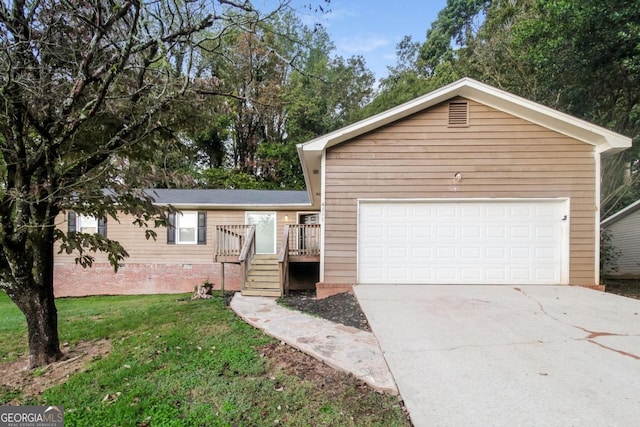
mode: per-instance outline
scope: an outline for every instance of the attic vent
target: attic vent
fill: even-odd
[[[449,113],[448,122],[449,126],[462,127],[469,125],[469,111],[467,102],[450,102],[449,105]]]

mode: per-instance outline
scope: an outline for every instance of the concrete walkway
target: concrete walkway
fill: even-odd
[[[261,329],[267,334],[284,342],[295,348],[320,360],[332,367],[352,374],[377,390],[397,395],[397,388],[375,337],[372,333],[339,324],[305,314],[299,311],[287,309],[276,304],[275,298],[261,297],[244,297],[237,292],[230,305],[234,312],[252,326]]]

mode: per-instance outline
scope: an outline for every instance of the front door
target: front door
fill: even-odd
[[[248,212],[246,215],[246,224],[256,226],[256,253],[261,254],[276,254],[276,212]]]

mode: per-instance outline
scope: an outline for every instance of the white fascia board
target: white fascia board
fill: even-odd
[[[303,172],[305,183],[305,187],[307,191],[311,206],[316,206],[316,199],[314,195],[314,191],[315,183],[312,182],[312,177],[313,165],[308,163],[309,158],[304,155],[303,151],[302,144],[298,144],[296,147],[298,154],[299,159]]]
[[[321,191],[322,158],[324,153],[322,150],[316,151],[305,150],[302,146],[304,144],[298,144],[297,148],[299,155],[305,178],[305,182],[311,206],[314,208],[318,209],[320,205]],[[314,170],[319,172],[314,174]]]
[[[632,139],[591,123],[526,99],[475,81],[469,80],[465,86],[460,90],[459,95],[510,114],[597,147],[597,153],[603,153],[611,151],[617,152],[631,147]]]

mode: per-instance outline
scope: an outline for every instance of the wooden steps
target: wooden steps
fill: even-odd
[[[279,265],[277,255],[273,255],[255,254],[251,267],[242,290],[242,295],[247,296],[265,296],[278,297],[282,296],[279,280]]]

